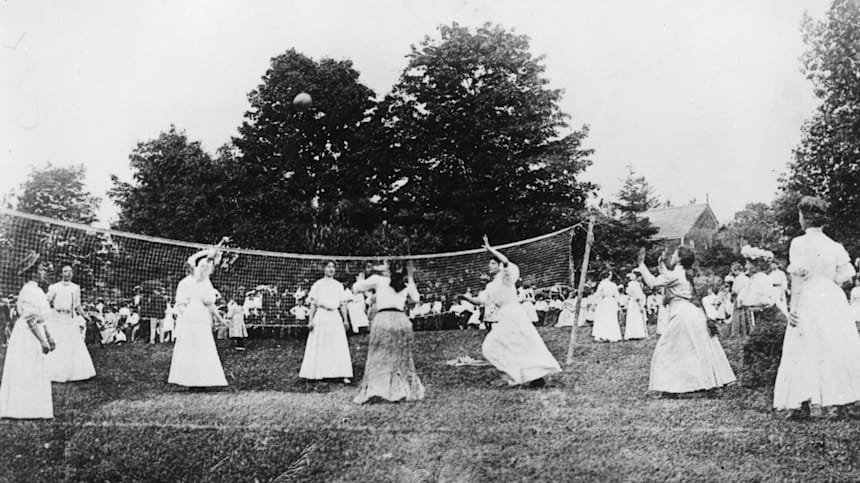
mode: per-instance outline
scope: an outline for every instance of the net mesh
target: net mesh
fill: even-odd
[[[14,297],[23,283],[15,273],[15,265],[29,249],[36,251],[47,265],[49,283],[58,280],[61,268],[67,264],[74,269],[74,282],[80,285],[84,306],[100,303],[116,307],[133,303],[135,297],[155,292],[172,301],[176,284],[186,275],[185,262],[190,255],[210,245],[150,237],[56,220],[0,208],[0,248],[3,254],[0,278],[0,294]],[[210,279],[221,295],[219,303],[223,304],[230,298],[254,298],[257,304],[247,322],[252,326],[293,326],[306,324],[291,310],[302,301],[297,295],[307,291],[312,283],[321,277],[326,261],[334,260],[337,267],[336,277],[349,288],[368,263],[380,263],[385,257],[323,256],[269,252],[224,247],[222,261]],[[397,257],[412,261],[416,268],[415,278],[424,303],[439,302],[445,311],[456,300],[456,296],[470,290],[474,295],[486,285],[488,256],[482,248],[459,252],[403,256]],[[539,288],[568,283],[570,274],[569,259],[572,227],[549,234],[500,246],[504,254],[520,267],[522,284]]]

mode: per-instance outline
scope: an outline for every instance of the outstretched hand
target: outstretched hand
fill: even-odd
[[[410,279],[413,277],[416,270],[415,266],[413,261],[409,260],[406,265],[407,275]]]
[[[482,247],[486,249],[490,249],[491,247],[487,235],[485,235],[487,234],[483,235],[482,240],[483,244]]]
[[[637,267],[642,265],[645,263],[646,253],[646,249],[642,246],[637,253],[637,258],[636,265]]]

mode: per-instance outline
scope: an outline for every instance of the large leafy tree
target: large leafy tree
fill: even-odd
[[[6,255],[0,263],[4,277],[0,277],[0,291],[5,292],[17,288],[11,269],[24,251],[35,250],[55,273],[48,274],[51,279],[57,278],[60,267],[67,264],[76,270],[76,281],[84,287],[91,287],[94,279],[106,269],[108,258],[101,250],[103,237],[94,232],[10,216],[2,218],[0,225],[0,248]],[[64,221],[85,224],[90,224],[96,220],[100,199],[90,194],[85,186],[86,171],[83,165],[59,167],[48,164],[42,168],[34,169],[13,198],[13,206],[20,211]]]
[[[318,62],[291,49],[273,59],[259,86],[249,94],[250,107],[234,141],[237,151],[236,162],[232,164],[233,191],[240,193],[235,234],[239,244],[275,250],[308,251],[323,253],[361,251],[366,238],[361,235],[372,231],[379,221],[371,201],[373,194],[368,174],[370,160],[362,153],[367,139],[365,126],[374,104],[374,92],[359,81],[359,73],[348,60],[323,59]],[[308,110],[299,110],[291,102],[299,92],[308,92],[315,102]]]
[[[588,128],[565,134],[568,117],[559,107],[562,91],[548,88],[543,58],[531,55],[528,37],[487,24],[473,32],[456,24],[439,27],[439,38],[426,37],[418,46],[413,46],[406,67],[393,91],[381,102],[371,124],[377,143],[372,152],[374,179],[383,185],[378,202],[386,219],[394,226],[409,227],[425,250],[472,247],[484,232],[497,242],[509,241],[573,224],[594,186],[577,178],[590,163],[591,150],[582,147]]]
[[[744,245],[750,245],[770,250],[780,256],[785,256],[787,252],[787,240],[784,236],[782,227],[779,222],[773,206],[765,203],[749,203],[741,210],[735,213],[733,220],[727,226],[728,236],[738,248]]]
[[[54,166],[49,164],[42,168],[34,168],[20,188],[15,201],[15,207],[20,211],[70,222],[89,224],[96,220],[100,199],[90,194],[85,186],[86,169],[83,165],[65,166]]]
[[[142,234],[206,243],[216,241],[231,230],[232,218],[231,208],[240,194],[230,190],[228,184],[227,163],[220,158],[214,159],[202,147],[199,141],[190,141],[185,132],[171,126],[168,131],[160,133],[158,137],[138,144],[129,157],[133,175],[133,183],[124,182],[112,175],[113,186],[108,194],[116,202],[120,209],[115,228]]]
[[[794,150],[794,159],[782,184],[783,190],[797,194],[811,194],[825,197],[831,204],[833,220],[829,229],[853,253],[860,251],[860,225],[857,220],[860,213],[860,154],[860,4],[854,0],[834,0],[824,20],[816,21],[807,17],[804,22],[804,40],[809,48],[803,58],[804,72],[814,85],[814,93],[822,101],[814,116],[803,127],[801,144]]]

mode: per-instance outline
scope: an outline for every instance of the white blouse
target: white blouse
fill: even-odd
[[[516,282],[519,278],[520,274],[519,268],[514,263],[508,263],[508,266],[503,266],[495,276],[493,280],[488,283],[485,290],[486,292],[487,305],[491,304],[500,307],[509,304],[519,303],[519,299],[516,286]]]
[[[806,234],[793,239],[790,246],[790,264],[788,268],[789,273],[802,279],[808,279],[816,277],[823,277],[841,284],[851,279],[856,273],[849,256],[843,245],[836,242],[823,233],[820,228],[810,228],[806,230]]]
[[[51,314],[51,308],[45,293],[35,281],[30,281],[23,286],[18,296],[16,304],[18,314],[20,319],[27,319],[31,317],[35,317],[41,322],[45,321]]]
[[[353,286],[353,291],[358,292],[375,291],[375,301],[377,310],[390,309],[404,310],[407,299],[416,303],[420,300],[420,296],[414,283],[407,282],[403,290],[397,292],[390,286],[391,278],[380,275],[372,275],[366,279],[357,281]]]
[[[337,310],[341,304],[347,302],[349,298],[343,284],[333,278],[322,278],[314,283],[311,288],[308,297],[312,303],[323,309],[330,310]]]
[[[779,289],[774,287],[773,280],[766,274],[762,272],[758,272],[753,275],[738,296],[738,302],[740,306],[749,307],[761,307],[774,305],[779,299]]]

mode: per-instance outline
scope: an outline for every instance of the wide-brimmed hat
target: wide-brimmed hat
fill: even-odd
[[[37,263],[41,256],[36,252],[30,249],[16,265],[15,271],[19,275],[23,275]]]

